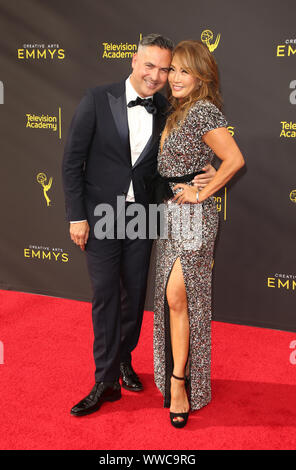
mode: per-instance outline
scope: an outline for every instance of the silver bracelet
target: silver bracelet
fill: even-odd
[[[196,200],[198,203],[199,199],[199,193],[197,190],[196,196]]]

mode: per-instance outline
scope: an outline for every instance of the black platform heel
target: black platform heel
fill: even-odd
[[[182,428],[187,424],[189,413],[189,411],[185,413],[178,413],[170,412],[170,417],[171,423],[174,427],[178,428]],[[184,377],[178,377],[173,374],[171,376],[178,380],[184,380],[186,384],[186,378]],[[179,418],[179,417],[183,419],[182,421],[174,421],[175,418]]]

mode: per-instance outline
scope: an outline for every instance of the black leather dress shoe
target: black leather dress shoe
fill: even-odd
[[[123,363],[120,363],[120,370],[122,381],[122,387],[127,390],[131,391],[135,391],[137,392],[143,390],[143,386],[139,378],[133,369],[130,363],[125,362],[121,362]]]
[[[103,403],[108,401],[111,402],[121,399],[121,388],[119,382],[112,383],[100,382],[96,382],[94,386],[89,395],[88,395],[71,409],[71,415],[76,416],[82,416],[87,415],[94,412],[98,410]]]

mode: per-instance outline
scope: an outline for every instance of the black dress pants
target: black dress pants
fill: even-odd
[[[93,290],[92,313],[94,336],[94,343],[93,350],[96,369],[95,374],[95,381],[113,382],[119,379],[119,365],[121,361],[131,362],[131,353],[138,343],[142,322],[152,241],[148,239],[104,239],[100,240],[90,237],[86,246],[86,254],[87,264]],[[128,224],[129,218],[125,218]]]

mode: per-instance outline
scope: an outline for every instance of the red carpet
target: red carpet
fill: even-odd
[[[4,364],[0,364],[1,409],[0,424],[0,449],[153,449],[296,449],[296,364],[290,363],[290,343],[296,339],[296,333],[292,333],[223,323],[213,321],[212,386],[212,403],[191,415],[186,429],[176,430],[169,424],[168,409],[163,409],[161,396],[153,383],[152,346],[153,313],[145,312],[140,342],[134,354],[134,367],[143,380],[145,391],[137,394],[123,390],[121,402],[104,404],[99,412],[80,418],[71,417],[69,413],[71,407],[88,393],[93,385],[92,337],[90,304],[30,294],[0,291],[1,308],[0,321],[0,340],[4,346]]]

